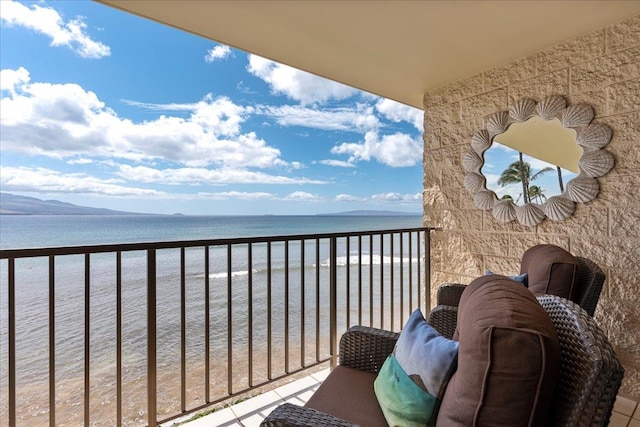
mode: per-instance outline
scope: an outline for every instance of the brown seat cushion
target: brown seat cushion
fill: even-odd
[[[502,276],[482,276],[474,281],[463,292],[458,310],[457,330],[459,342],[458,369],[451,379],[444,395],[436,426],[544,426],[552,399],[556,376],[559,364],[559,344],[554,325],[533,294],[525,288]]]
[[[551,244],[535,245],[528,249],[523,255],[521,263],[521,273],[527,273],[528,277],[528,287],[536,296],[547,294],[556,295],[571,300],[574,296],[574,290],[577,279],[579,268],[579,264],[576,258],[571,254],[562,248]]]
[[[366,372],[356,369],[343,366],[336,366],[305,405],[306,406],[362,426],[381,427],[389,427],[380,408],[374,390],[374,382],[376,378],[376,374]]]

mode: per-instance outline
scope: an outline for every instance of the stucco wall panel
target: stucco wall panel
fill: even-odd
[[[555,71],[540,75],[528,80],[509,86],[509,99],[511,103],[519,100],[523,98],[532,98],[538,101],[550,95],[564,94],[568,93],[569,83],[569,69],[567,68],[561,70]]]
[[[516,234],[509,234],[509,256],[520,260],[524,252],[529,248],[539,243],[539,239],[537,234],[531,233],[526,234],[524,233],[520,233]],[[515,274],[519,272],[519,264],[517,270],[510,270],[510,272],[504,274]]]
[[[618,331],[623,330],[629,332],[625,334],[612,334],[611,342],[618,356],[623,363],[633,363],[633,361],[640,357],[640,318],[634,311],[630,303],[626,301],[619,301],[613,304],[613,300],[607,300],[603,302],[600,312],[595,316],[602,326],[610,331]],[[624,310],[620,310],[620,306],[627,308]]]
[[[452,103],[430,109],[429,111],[425,111],[425,122],[429,124],[429,127],[436,128],[440,128],[444,126],[459,122],[460,120],[460,107],[459,103]]]
[[[636,207],[623,207],[619,208],[611,208],[611,236],[618,237],[638,239],[640,244],[640,210]]]
[[[570,242],[568,237],[561,235],[538,234],[539,238],[539,244],[553,244],[557,246],[561,247],[569,251],[570,251]]]
[[[546,49],[425,95],[425,170],[425,224],[444,227],[438,234],[438,252],[432,263],[432,292],[434,296],[439,282],[450,281],[467,283],[488,269],[504,274],[518,274],[522,252],[535,243],[553,243],[596,262],[608,276],[594,317],[609,336],[627,371],[620,394],[640,402],[640,208],[640,66],[640,15],[626,21]],[[616,164],[610,173],[598,179],[601,192],[595,200],[577,206],[574,215],[565,221],[553,222],[547,219],[535,227],[525,227],[516,221],[505,224],[497,222],[489,211],[481,211],[473,205],[473,196],[460,186],[465,173],[461,165],[461,156],[468,149],[472,134],[483,127],[487,116],[524,97],[539,100],[550,95],[563,95],[572,103],[588,103],[594,107],[597,121],[611,126],[613,137],[606,149],[614,155]]]
[[[484,73],[483,72],[484,82],[484,88],[488,91],[504,87],[510,84],[529,79],[535,76],[537,73],[536,63],[537,63],[535,56],[532,57],[522,58],[509,64],[495,68]]]
[[[600,193],[598,196],[598,201],[603,204],[619,206],[636,207],[640,206],[640,186],[637,175],[619,175],[613,180],[604,180],[600,181]],[[616,160],[623,161],[619,156]]]
[[[475,119],[484,117],[494,112],[507,109],[507,91],[503,88],[465,99],[460,102],[461,106],[461,118],[463,123]]]
[[[635,305],[640,305],[640,292],[637,291],[640,286],[640,279],[635,271],[623,269],[612,269],[607,272],[609,273],[607,278],[609,298],[617,300],[627,301]]]
[[[441,128],[432,128],[425,126],[425,130],[423,134],[423,138],[424,146],[429,149],[433,149],[440,148],[440,142]]]
[[[520,262],[521,257],[516,257],[512,258],[502,257],[484,256],[484,266],[479,274],[484,274],[488,269],[498,274],[507,275],[519,274]]]
[[[444,215],[443,228],[447,230],[469,230],[482,229],[482,220],[483,222],[482,214],[476,209],[467,210],[451,209],[445,209]]]
[[[561,68],[565,68],[570,65],[582,63],[600,57],[604,53],[605,43],[605,30],[601,30],[544,50],[537,54],[538,70],[541,73],[557,70]]]
[[[461,81],[457,84],[452,86],[448,86],[445,95],[447,102],[457,101],[477,95],[483,92],[483,78],[481,74]]]
[[[571,250],[577,254],[584,256],[593,260],[597,263],[606,267],[619,269],[630,268],[636,270],[640,259],[640,240],[630,238],[604,237],[572,236],[571,241]]]
[[[578,205],[572,216],[564,221],[558,221],[544,220],[538,227],[538,233],[560,234],[569,233],[576,236],[608,236],[608,207],[592,207],[595,203],[591,203],[586,205]]]
[[[423,103],[430,105],[434,107],[442,105],[449,103],[446,96],[446,92],[444,87],[432,91],[424,94],[423,99]]]
[[[483,214],[484,219],[483,226],[482,230],[487,232],[496,231],[518,233],[524,233],[532,231],[530,228],[526,227],[517,221],[512,221],[508,223],[502,223],[496,220],[493,216],[491,211],[484,211]],[[473,201],[472,197],[468,192],[466,196]]]
[[[608,88],[608,102],[610,114],[617,114],[640,109],[640,79],[634,79],[613,85]]]
[[[484,124],[484,119],[480,116],[479,118],[471,119],[449,125],[441,129],[441,142],[442,146],[450,146],[454,145],[463,146],[464,150],[462,151],[462,155],[468,148],[468,144],[460,144],[468,135],[472,135],[479,130],[483,128]]]
[[[638,16],[607,28],[606,31],[606,52],[614,52],[619,50],[623,50],[631,46],[638,44],[640,39],[640,16]]]
[[[578,93],[600,87],[608,86],[638,77],[640,76],[640,63],[637,61],[640,56],[640,47],[637,46],[632,48],[611,54],[587,63],[577,65],[571,68],[571,93]]]

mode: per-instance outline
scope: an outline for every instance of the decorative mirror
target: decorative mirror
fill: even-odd
[[[467,172],[464,181],[465,188],[474,195],[475,206],[483,210],[491,210],[493,215],[498,221],[506,223],[516,219],[525,226],[535,226],[547,217],[555,221],[563,220],[572,215],[576,203],[585,203],[595,198],[600,190],[596,178],[607,174],[614,165],[614,157],[603,148],[610,142],[612,131],[606,124],[591,123],[594,116],[593,108],[585,104],[568,105],[562,96],[551,96],[539,102],[527,98],[517,101],[509,110],[495,113],[487,118],[486,128],[475,133],[471,140],[471,149],[463,156],[463,167]],[[500,175],[491,173],[489,181],[485,175],[490,168],[497,166],[486,152],[493,146],[512,150],[512,156],[502,154],[504,164],[498,167],[503,169]],[[556,176],[557,184],[546,187],[540,186],[542,175]],[[487,188],[487,181],[500,187]],[[540,164],[541,160],[551,164],[546,166]]]

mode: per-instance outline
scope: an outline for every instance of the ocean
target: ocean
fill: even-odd
[[[297,241],[286,247],[288,264],[286,268],[284,244],[273,244],[270,270],[267,265],[266,244],[256,244],[252,251],[252,264],[248,265],[246,247],[234,248],[230,262],[226,247],[212,247],[209,254],[211,395],[223,397],[228,392],[226,378],[232,376],[234,391],[247,386],[249,368],[255,384],[267,378],[267,342],[266,277],[269,270],[272,277],[273,370],[276,376],[284,371],[285,337],[289,337],[290,369],[295,370],[302,362],[314,363],[316,331],[321,338],[319,346],[322,354],[328,353],[328,296],[329,249],[326,240],[316,249],[314,241]],[[290,235],[413,228],[421,226],[421,216],[14,216],[0,215],[0,249],[9,249]],[[49,308],[48,263],[46,258],[16,260],[16,308],[17,402],[18,426],[36,426],[48,424],[49,348]],[[84,305],[84,256],[56,257],[55,285],[56,426],[83,425],[84,349],[85,310]],[[116,331],[115,254],[92,254],[90,265],[90,380],[91,426],[115,426],[115,351]],[[146,252],[138,251],[122,254],[122,301],[123,425],[139,425],[146,423]],[[160,419],[180,411],[180,250],[158,250],[157,271],[158,411]],[[204,403],[204,258],[202,247],[185,250],[187,362],[187,407],[196,407]],[[356,271],[355,240],[348,254],[343,241],[338,248],[339,281],[344,284],[346,276],[368,282],[385,275],[385,280],[402,270],[413,269],[416,277],[419,258],[399,257],[400,243],[396,237],[394,253],[380,253],[377,241],[370,254],[368,244],[363,244],[363,269]],[[6,421],[8,393],[7,349],[8,345],[7,260],[1,260],[0,265],[0,397],[0,426]],[[371,295],[363,295],[363,309],[368,310],[369,301],[378,300],[382,291],[370,290]],[[250,309],[253,317],[253,342],[249,345],[247,334],[247,313]],[[356,317],[357,288],[351,288],[352,307],[346,308]],[[347,298],[346,289],[340,288],[338,305],[343,308]],[[232,286],[229,299],[227,264],[231,265]],[[227,342],[233,342],[232,362],[227,359]],[[251,365],[247,361],[247,350],[251,344],[253,355]],[[232,332],[228,334],[229,309],[231,313]],[[253,280],[253,287],[248,294],[248,276]],[[300,348],[303,340],[306,348],[302,357]],[[284,288],[285,276],[290,283],[290,288]],[[285,321],[284,311],[290,312]],[[321,286],[316,288],[317,276]]]

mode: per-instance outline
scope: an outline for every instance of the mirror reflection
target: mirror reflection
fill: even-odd
[[[481,171],[487,180],[487,189],[494,191],[499,199],[511,199],[517,205],[532,203],[542,204],[551,196],[563,194],[566,182],[578,175],[578,163],[583,151],[576,143],[576,132],[572,129],[563,127],[558,119],[546,120],[536,115],[523,122],[511,124],[505,132],[495,136],[491,148],[484,153],[484,164]]]
[[[497,142],[497,137],[492,146],[484,154],[484,164],[481,172],[485,176],[487,189],[494,191],[499,199],[510,199],[516,204],[521,206],[528,202],[540,204],[544,203],[549,197],[563,193],[566,183],[578,175],[575,172],[533,157]]]

